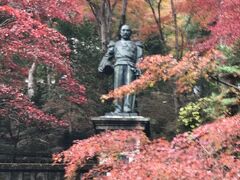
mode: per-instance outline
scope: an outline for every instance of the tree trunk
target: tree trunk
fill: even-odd
[[[34,62],[29,70],[28,75],[28,89],[27,93],[29,98],[32,99],[35,93],[34,88],[35,88],[34,75],[34,74],[36,70],[36,62]]]
[[[46,76],[47,80],[46,78],[47,81],[47,85],[48,95],[51,91],[51,71],[49,67],[46,67]]]
[[[128,3],[128,0],[122,0],[122,10],[120,19],[118,31],[118,36],[120,40],[120,32],[121,28],[125,23],[126,25],[126,15]]]
[[[107,32],[107,28],[105,22],[102,22],[100,26],[101,36],[101,43],[102,51],[104,52],[107,48],[108,41]]]
[[[98,25],[101,38],[102,51],[106,51],[108,42],[111,38],[112,21],[112,17],[113,11],[114,11],[117,4],[118,0],[114,0],[111,4],[111,1],[109,0],[102,0],[98,2],[96,2],[92,0],[87,0],[90,8],[91,8],[92,12],[94,15],[97,21],[97,25]]]
[[[174,0],[170,0],[172,12],[173,22],[174,22],[175,38],[175,43],[176,57],[178,61],[180,57],[179,54],[179,39],[178,41],[179,37],[178,31],[177,18],[176,9],[174,4]]]
[[[184,46],[184,33],[181,29],[180,31],[181,39],[181,46],[179,50],[179,58],[180,60],[183,56]]]
[[[158,28],[159,36],[159,38],[160,42],[165,44],[165,40],[164,38],[162,25],[161,18],[161,6],[162,0],[159,0],[157,4],[157,13],[154,7],[153,1],[149,0],[146,0],[146,1],[148,4],[152,12],[154,20]]]

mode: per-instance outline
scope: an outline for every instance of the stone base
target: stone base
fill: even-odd
[[[118,113],[111,112],[109,113],[105,113],[105,116],[108,116],[106,117],[111,116],[129,116],[127,117],[132,116],[138,116],[138,114],[136,113],[124,113],[126,112]]]
[[[120,130],[118,129],[125,130],[132,130],[136,129],[143,130],[150,139],[150,122],[149,118],[146,118],[142,116],[139,116],[135,113],[117,113],[119,114],[112,113],[108,113],[103,116],[95,117],[91,118],[94,126],[95,133],[99,133],[108,130]]]

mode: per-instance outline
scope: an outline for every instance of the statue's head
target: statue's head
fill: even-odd
[[[126,40],[130,40],[131,34],[132,34],[132,30],[131,30],[130,26],[126,25],[123,25],[121,28],[120,34],[122,39]]]

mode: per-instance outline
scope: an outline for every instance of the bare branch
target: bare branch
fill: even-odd
[[[118,32],[120,32],[120,30],[122,26],[122,25],[126,24],[126,13],[128,4],[128,0],[122,0],[122,9],[120,21],[119,25]]]
[[[174,0],[170,0],[172,13],[173,20],[174,24],[175,36],[175,45],[176,53],[176,57],[179,61],[180,56],[179,58],[179,33],[177,21],[177,17],[176,8],[174,2]]]
[[[12,17],[13,18],[9,18],[4,21],[0,24],[0,27],[6,26],[8,24],[14,21],[16,19]]]
[[[152,12],[154,20],[158,28],[159,34],[159,38],[161,42],[164,42],[163,31],[162,33],[161,19],[161,15],[160,11],[161,5],[162,0],[159,0],[158,5],[158,17],[157,14],[154,8],[153,2],[150,0],[145,0],[148,4]]]
[[[91,8],[91,10],[95,17],[98,23],[101,24],[101,21],[99,17],[99,7],[94,3],[90,0],[87,0],[88,3],[90,8]]]
[[[112,12],[115,10],[118,0],[115,0],[111,7],[112,8]]]
[[[216,77],[210,75],[209,77],[215,81],[225,85],[233,88],[240,92],[240,88],[234,85],[219,79]]]

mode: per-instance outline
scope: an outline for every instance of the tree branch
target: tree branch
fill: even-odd
[[[0,25],[0,27],[6,26],[8,24],[14,21],[16,19],[12,17],[13,18],[9,18],[3,21]]]
[[[177,33],[179,33],[177,21],[177,17],[176,8],[174,2],[174,0],[170,0],[171,7],[173,20],[175,33],[175,41],[176,57],[178,61],[180,59],[179,54],[179,36],[178,38],[179,34]]]
[[[28,77],[28,89],[27,93],[29,98],[32,99],[35,94],[35,90],[34,89],[35,85],[34,80],[34,74],[36,70],[36,62],[33,62],[33,63],[30,69],[29,68]]]
[[[160,29],[159,30],[161,37],[162,41],[165,42],[164,36],[163,33],[162,23],[161,18],[161,6],[162,0],[159,0],[158,3],[158,15],[159,27]]]
[[[100,7],[96,7],[98,6],[91,1],[92,0],[87,0],[88,3],[90,8],[98,23],[101,24],[101,21],[99,17],[99,12],[97,11],[99,8]]]
[[[159,34],[159,38],[161,42],[165,42],[164,41],[162,30],[160,16],[160,12],[161,0],[158,2],[158,16],[157,18],[157,14],[154,8],[153,2],[150,0],[145,0],[148,4],[151,10],[156,24],[158,28]]]
[[[112,13],[114,11],[117,4],[118,0],[115,0],[111,7],[112,9]]]
[[[234,85],[219,79],[216,77],[210,75],[209,77],[215,81],[225,85],[233,88],[237,90],[238,91],[240,91],[240,88]]]
[[[128,4],[128,0],[122,0],[122,10],[120,20],[118,31],[119,33],[121,29],[121,28],[125,23],[126,25],[126,13]],[[120,40],[120,37],[119,38]]]

